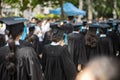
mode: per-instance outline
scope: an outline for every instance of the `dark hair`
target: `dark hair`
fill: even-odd
[[[70,20],[73,20],[74,18],[74,16],[68,16],[69,21]]]
[[[11,40],[8,40],[9,50],[9,52],[7,56],[6,57],[7,62],[6,67],[6,68],[8,71],[10,75],[14,75],[16,71],[15,59],[16,59],[15,55],[16,49],[15,43],[13,39],[9,39]]]
[[[34,33],[35,29],[34,25],[33,27],[30,27],[29,29],[29,33],[26,38],[26,40],[30,38]]]
[[[39,55],[39,39],[37,35],[33,35],[31,36],[27,39],[25,40],[30,43],[31,43],[37,54],[38,53]]]
[[[33,18],[30,20],[36,19],[34,20],[39,20],[35,17],[31,17]]]
[[[41,20],[38,20],[37,23],[38,24],[42,22]]]
[[[100,28],[99,29],[99,33],[102,34],[106,34],[107,32],[107,27],[106,29]]]
[[[52,33],[52,41],[57,42],[63,39],[63,32],[58,30],[54,30]]]
[[[21,35],[24,29],[24,23],[20,23],[16,24],[14,26],[10,25],[10,30],[6,30],[6,33],[9,35],[7,36],[11,36],[11,38],[15,40],[18,35]]]
[[[97,43],[97,35],[93,32],[92,31],[88,31],[86,34],[85,39],[85,44],[88,46],[92,47],[96,47]]]

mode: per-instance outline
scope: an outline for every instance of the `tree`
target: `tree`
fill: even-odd
[[[2,9],[2,0],[0,0],[0,15],[1,17]]]

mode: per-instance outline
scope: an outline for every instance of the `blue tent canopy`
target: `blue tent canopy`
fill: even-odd
[[[63,9],[66,15],[69,16],[83,15],[84,17],[86,15],[86,11],[81,10],[76,7],[71,3],[68,2],[63,5]],[[61,13],[61,8],[56,8],[55,10],[51,10],[50,12],[51,14],[55,14],[60,15]]]

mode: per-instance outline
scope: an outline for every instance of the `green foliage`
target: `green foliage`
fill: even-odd
[[[40,21],[41,19],[47,17],[43,14],[36,14],[35,17],[39,19]]]
[[[21,3],[20,10],[23,11],[26,9],[28,4],[29,4],[29,0],[23,0],[23,3]]]
[[[3,2],[8,4],[12,6],[13,7],[18,7],[20,5],[17,3],[20,3],[20,0],[3,0]]]
[[[49,14],[47,15],[41,14],[37,14],[34,16],[40,20],[44,18],[47,18],[45,19],[50,18],[60,18],[60,15]]]
[[[114,2],[115,0],[97,0],[91,0],[93,9],[93,13],[94,17],[98,17],[102,16],[107,17],[112,17],[113,15],[114,6]],[[35,8],[37,4],[39,4],[43,6],[49,6],[49,1],[52,5],[51,6],[55,8],[57,5],[57,7],[60,6],[60,1],[62,0],[31,0],[31,2],[30,4],[30,0],[22,0],[23,2],[22,4],[21,0],[3,0],[3,2],[8,4],[12,6],[12,7],[16,7],[20,8],[21,11],[24,11],[29,3],[33,9]],[[117,8],[115,10],[117,13],[118,17],[120,17],[120,0],[117,0],[115,1],[117,1]],[[65,2],[70,2],[77,6],[80,4],[78,4],[79,2],[78,1],[80,0],[63,0],[65,4]],[[87,1],[88,0],[83,0],[84,2],[83,1],[84,6],[83,4],[83,9],[87,11],[88,6]]]

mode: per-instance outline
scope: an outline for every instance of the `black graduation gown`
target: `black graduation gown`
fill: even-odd
[[[118,34],[119,36],[119,42],[118,46],[119,44],[118,48],[119,47],[118,51],[119,55],[118,53],[118,58],[120,61],[120,33]]]
[[[42,65],[43,69],[43,70],[45,77],[46,80],[74,80],[75,74],[76,76],[76,71],[74,63],[71,61],[69,54],[66,48],[62,46],[58,45],[55,46],[51,45],[47,45],[44,47],[43,54],[43,59],[42,57],[43,67]]]
[[[51,43],[51,39],[52,31],[49,31],[45,33],[43,41],[43,45],[46,45]]]
[[[98,57],[98,50],[97,46],[95,47],[91,47],[87,45],[86,46],[86,52],[88,61],[96,57],[97,55]]]
[[[1,48],[0,49],[0,80],[43,80],[42,75],[41,66],[34,50],[32,49],[34,48],[27,47],[21,48],[19,47],[17,48],[15,56],[16,56],[16,63],[15,61],[16,67],[16,73],[14,75],[10,75],[6,69],[6,66],[7,62],[5,58],[9,51],[8,46],[6,46]]]
[[[23,40],[19,40],[20,46],[23,47],[33,47],[30,43]]]
[[[77,68],[78,64],[80,64],[85,65],[87,61],[87,58],[85,48],[85,39],[83,35],[79,33],[70,33],[68,36],[68,49],[73,61],[74,61],[74,63],[76,66]]]
[[[99,37],[98,40],[98,55],[112,56],[113,56],[113,46],[110,38],[106,36],[107,37]]]
[[[119,48],[119,37],[116,31],[109,31],[111,32],[107,32],[109,33],[107,34],[109,38],[110,36],[111,41],[113,45],[113,52],[115,57],[116,55],[116,54]]]
[[[5,36],[5,35],[0,34],[0,47],[2,47],[6,45]]]

